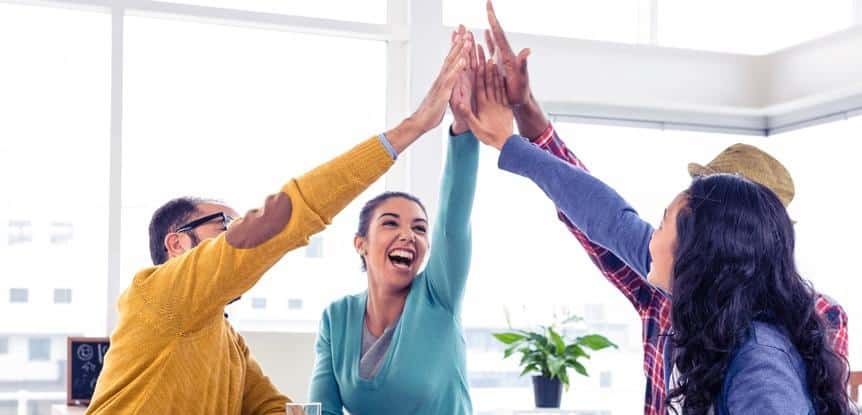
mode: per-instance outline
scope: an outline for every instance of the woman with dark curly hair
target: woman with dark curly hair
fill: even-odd
[[[650,270],[647,281],[673,297],[673,374],[669,385],[668,404],[675,414],[842,415],[854,413],[847,392],[848,366],[827,341],[827,325],[815,311],[815,292],[795,269],[793,226],[779,198],[766,187],[736,175],[720,174],[695,178],[688,189],[679,194],[666,210],[660,227],[654,232],[614,190],[582,169],[551,155],[512,132],[511,112],[495,72],[477,82],[493,92],[485,94],[498,99],[480,98],[476,116],[465,105],[460,108],[478,140],[500,150],[499,167],[532,180],[552,199],[565,217],[597,244]],[[648,240],[648,253],[639,248]]]
[[[846,390],[847,373],[845,362],[830,348],[825,324],[815,311],[813,290],[797,271],[794,258],[794,232],[791,221],[777,196],[766,187],[734,175],[714,175],[696,178],[687,190],[678,196],[668,209],[650,244],[654,263],[653,280],[670,290],[673,296],[672,318],[674,330],[672,340],[675,347],[674,368],[668,405],[678,414],[778,413],[787,414],[846,414],[850,412]]]

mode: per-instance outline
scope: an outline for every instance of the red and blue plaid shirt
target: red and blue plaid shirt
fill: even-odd
[[[644,357],[643,367],[646,378],[646,385],[644,415],[665,415],[667,411],[665,402],[672,366],[670,340],[669,334],[671,330],[671,300],[664,292],[653,286],[615,255],[606,249],[592,242],[558,210],[558,217],[583,246],[590,258],[608,280],[633,304],[641,319]],[[835,351],[846,359],[848,344],[847,315],[841,307],[823,295],[817,293],[816,310],[831,326],[832,344]],[[550,122],[541,135],[531,140],[536,145],[575,166],[588,171],[584,164],[569,150],[557,134]]]

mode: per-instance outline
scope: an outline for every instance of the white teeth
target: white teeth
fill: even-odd
[[[409,260],[413,260],[414,256],[412,252],[400,249],[397,249],[390,252],[391,257],[392,256],[397,256],[409,259]]]

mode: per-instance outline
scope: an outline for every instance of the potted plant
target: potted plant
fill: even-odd
[[[504,353],[504,359],[516,353],[522,354],[519,366],[523,368],[521,376],[531,373],[535,374],[532,378],[536,408],[559,408],[563,385],[567,391],[570,383],[568,370],[572,369],[584,376],[590,376],[580,358],[591,358],[585,349],[596,351],[611,347],[618,348],[615,344],[603,336],[596,334],[590,334],[578,337],[570,342],[553,325],[547,326],[540,326],[538,331],[518,330],[492,334],[495,338],[507,346]],[[581,320],[578,316],[572,316],[561,324]]]

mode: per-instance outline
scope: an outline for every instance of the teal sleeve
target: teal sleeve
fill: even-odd
[[[459,313],[470,266],[472,243],[470,220],[476,185],[479,148],[478,141],[470,131],[460,135],[449,137],[447,157],[440,190],[438,216],[433,226],[432,243],[429,260],[425,272],[432,296],[444,306],[455,314]]]
[[[343,415],[343,405],[333,366],[332,357],[332,350],[330,342],[330,324],[328,312],[324,312],[321,321],[319,333],[315,344],[316,356],[316,362],[313,370],[309,394],[309,400],[312,402],[320,402],[322,407],[322,415]]]

